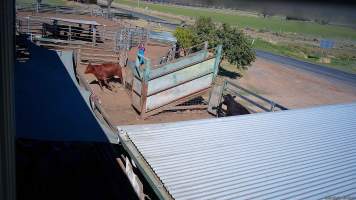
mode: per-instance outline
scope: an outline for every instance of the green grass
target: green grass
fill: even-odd
[[[260,39],[256,39],[254,43],[254,48],[274,53],[280,55],[282,55],[313,63],[321,64],[319,61],[321,56],[321,52],[320,52],[313,47],[309,47],[305,45],[303,46],[304,47],[281,43],[277,44],[273,44],[266,41]],[[334,55],[331,58],[331,63],[327,64],[323,63],[322,65],[344,71],[350,73],[356,74],[356,56],[348,55]]]
[[[241,15],[231,13],[223,13],[223,11],[219,11],[205,8],[193,8],[162,4],[155,4],[147,3],[140,1],[140,7],[142,8],[147,7],[151,10],[167,13],[175,15],[179,15],[191,17],[197,17],[201,16],[210,17],[216,22],[227,23],[232,25],[236,25],[242,27],[248,27],[256,29],[262,29],[269,30],[275,32],[286,32],[306,34],[324,38],[347,39],[356,40],[356,30],[351,28],[331,25],[323,25],[311,22],[289,21],[282,19],[283,18],[271,17],[267,18],[251,16]],[[115,2],[134,7],[137,7],[137,1],[129,0],[115,0]]]

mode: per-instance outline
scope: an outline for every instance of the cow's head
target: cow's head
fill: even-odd
[[[94,73],[95,72],[94,65],[91,65],[91,63],[89,63],[85,71],[85,74]]]
[[[230,102],[231,103],[232,101],[233,103],[236,96],[232,96],[231,94],[228,94],[224,96],[223,99],[224,99],[223,103],[225,104]]]

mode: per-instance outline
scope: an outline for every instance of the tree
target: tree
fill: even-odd
[[[217,37],[217,30],[216,26],[213,22],[211,18],[207,17],[201,17],[197,19],[192,29],[197,38],[196,41],[197,44],[207,41],[209,42],[209,46],[212,47],[217,45],[218,38]]]
[[[218,27],[214,24],[211,18],[202,17],[197,19],[194,25],[192,30],[195,34],[197,38],[197,43],[201,43],[205,41],[209,42],[210,47],[213,47],[219,44],[223,44],[223,58],[228,60],[230,63],[235,65],[240,68],[245,68],[249,65],[255,60],[255,53],[252,48],[243,32],[236,27],[232,27],[226,23]]]
[[[174,34],[174,35],[177,39],[178,44],[182,49],[183,47],[184,52],[189,48],[195,44],[195,37],[193,31],[191,29],[178,27],[175,31]]]
[[[255,60],[255,53],[253,50],[251,45],[247,39],[242,31],[241,31],[236,27],[231,27],[231,26],[227,24],[223,24],[219,29],[217,33],[219,40],[219,44],[220,42],[223,46],[223,57],[229,61],[229,63],[236,65],[238,67],[245,68],[249,65]]]
[[[188,28],[177,28],[174,34],[177,39],[178,43],[182,48],[186,49],[194,45],[204,43],[202,42],[208,41],[210,47],[214,47],[219,44],[223,44],[223,58],[235,65],[239,68],[246,69],[249,64],[255,60],[255,53],[243,32],[236,27],[232,27],[227,24],[223,24],[220,26],[216,26],[213,22],[211,18],[203,17],[198,18],[193,26]]]

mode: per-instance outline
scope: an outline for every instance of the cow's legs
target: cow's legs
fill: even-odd
[[[113,84],[110,86],[114,89],[111,91],[116,92],[117,92],[117,87],[114,83],[110,83]]]
[[[113,82],[109,82],[111,88],[116,88],[116,86]]]
[[[101,90],[103,90],[103,87],[102,80],[99,80],[98,78],[99,87],[100,85]]]
[[[109,84],[107,80],[108,79],[104,79],[103,81],[109,90],[112,91],[112,88]]]

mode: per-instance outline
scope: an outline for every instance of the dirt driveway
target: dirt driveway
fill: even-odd
[[[356,87],[337,82],[323,78],[302,70],[289,68],[281,64],[259,58],[258,57],[243,78],[239,79],[234,79],[233,82],[237,82],[238,84],[285,106],[289,108],[301,108],[327,104],[347,103],[356,101]]]

